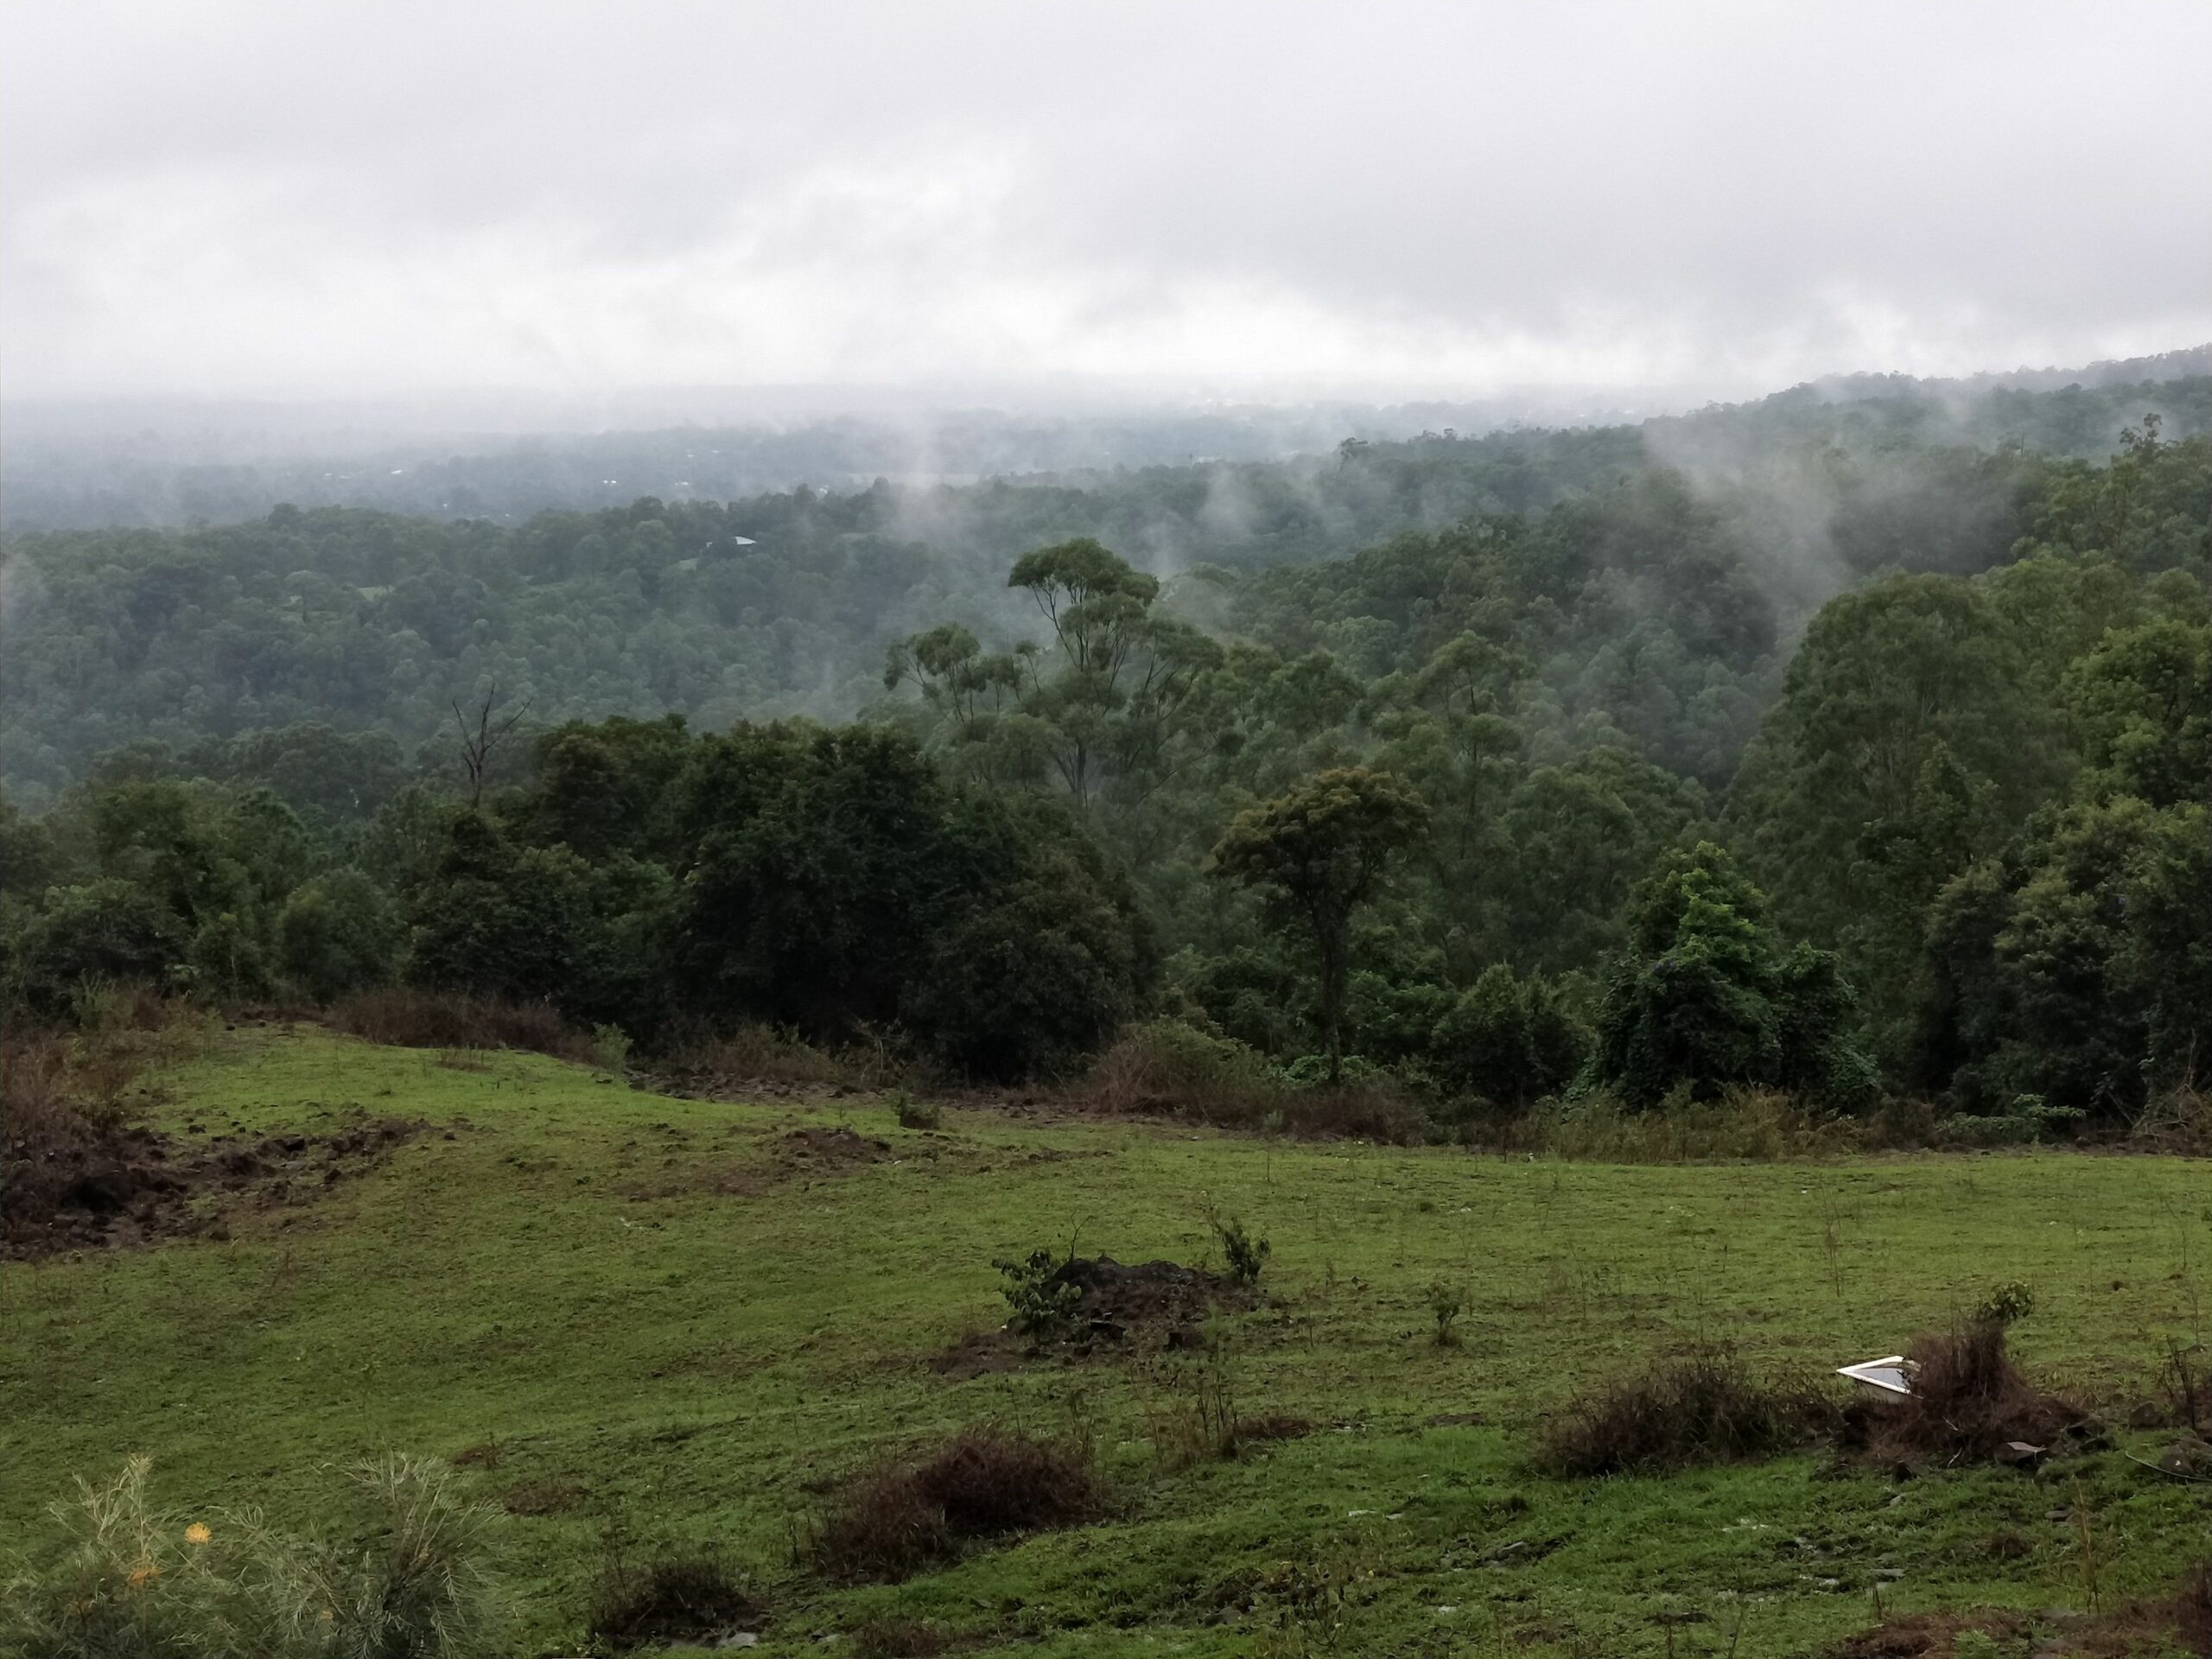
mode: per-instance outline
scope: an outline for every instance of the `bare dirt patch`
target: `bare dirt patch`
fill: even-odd
[[[305,1204],[374,1167],[427,1126],[388,1117],[365,1120],[328,1134],[232,1135],[202,1139],[136,1128],[0,1145],[0,1258],[35,1259],[70,1250],[137,1248],[175,1237],[227,1235],[228,1221],[240,1211]]]
[[[1829,1659],[1951,1659],[1960,1637],[1972,1631],[1995,1642],[2010,1642],[2027,1631],[2029,1623],[2018,1614],[1997,1609],[1962,1613],[1924,1612],[1893,1618],[1874,1629],[1847,1638],[1829,1651]]]

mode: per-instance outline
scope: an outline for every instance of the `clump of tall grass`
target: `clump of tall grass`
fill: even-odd
[[[1812,1111],[1781,1091],[1736,1087],[1712,1102],[1693,1102],[1686,1091],[1649,1111],[1628,1110],[1611,1096],[1602,1096],[1541,1106],[1514,1128],[1513,1150],[1565,1160],[1642,1164],[1792,1161],[1846,1155],[1866,1143],[1866,1128],[1856,1120]]]
[[[135,1457],[111,1482],[79,1482],[79,1496],[52,1507],[60,1535],[45,1554],[19,1561],[0,1594],[0,1653],[48,1659],[223,1659],[248,1653],[260,1659],[471,1659],[492,1652],[505,1623],[505,1604],[488,1564],[493,1511],[462,1497],[444,1471],[397,1455],[356,1466],[350,1479],[372,1515],[366,1529],[349,1543],[304,1540],[272,1531],[256,1510],[175,1511],[155,1508],[145,1490],[149,1460]]]
[[[1747,1461],[1777,1455],[1807,1442],[1835,1423],[1835,1412],[1824,1397],[1805,1382],[1756,1376],[1727,1353],[1708,1353],[1657,1366],[1635,1377],[1618,1378],[1571,1402],[1544,1430],[1541,1461],[1552,1472],[1575,1477],[1664,1472],[1707,1464]]]
[[[1160,1019],[1130,1027],[1095,1063],[1077,1091],[1082,1101],[1099,1110],[1175,1116],[1230,1128],[1262,1129],[1306,1136],[1358,1138],[1407,1145],[1427,1138],[1430,1127],[1421,1107],[1386,1072],[1350,1073],[1335,1084],[1296,1078],[1246,1045],[1198,1028],[1179,1019]]]

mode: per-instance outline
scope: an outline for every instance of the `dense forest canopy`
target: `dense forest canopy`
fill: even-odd
[[[53,1013],[102,976],[150,976],[216,997],[334,996],[394,979],[535,1000],[648,1041],[743,1017],[835,1040],[890,1033],[956,1074],[1006,1078],[1067,1069],[1135,1019],[1172,1017],[1199,1040],[1256,1050],[1299,1078],[1384,1070],[1437,1100],[1511,1108],[1573,1086],[1642,1105],[1756,1083],[1845,1110],[1913,1093],[1993,1122],[2124,1119],[2212,1050],[2212,376],[2090,387],[1800,393],[1640,426],[1344,443],[1325,456],[932,487],[893,485],[538,512],[517,524],[284,504],[238,524],[12,534],[0,565],[0,912],[10,998]]]

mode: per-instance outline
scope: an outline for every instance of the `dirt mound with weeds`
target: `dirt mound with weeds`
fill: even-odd
[[[1098,1513],[1103,1499],[1085,1449],[1056,1445],[995,1428],[965,1430],[919,1463],[880,1465],[855,1478],[817,1528],[812,1551],[823,1566],[840,1576],[895,1580],[953,1557],[968,1543],[1020,1533],[1079,1524]]]
[[[0,1258],[33,1259],[73,1250],[134,1247],[170,1237],[226,1235],[228,1217],[243,1206],[270,1208],[305,1202],[378,1165],[424,1125],[379,1117],[321,1135],[291,1133],[224,1135],[201,1141],[141,1128],[84,1128],[65,1135],[10,1139],[0,1149]]]
[[[1095,1338],[1117,1341],[1140,1327],[1170,1328],[1191,1326],[1218,1309],[1250,1307],[1257,1301],[1256,1291],[1222,1274],[1162,1260],[1128,1266],[1104,1255],[1096,1258],[1071,1258],[1058,1268],[1048,1283],[1072,1287],[1077,1294],[1077,1315],[1079,1325]]]

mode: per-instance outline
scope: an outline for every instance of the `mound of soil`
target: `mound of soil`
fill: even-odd
[[[1128,1266],[1103,1255],[1095,1258],[1072,1258],[1061,1265],[1046,1283],[1075,1287],[1078,1296],[1075,1318],[1078,1333],[1067,1349],[1078,1355],[1121,1347],[1135,1335],[1148,1348],[1196,1349],[1205,1345],[1198,1324],[1213,1311],[1250,1308],[1262,1300],[1256,1290],[1221,1274],[1161,1260]],[[1014,1370],[1036,1352],[1008,1327],[988,1332],[969,1332],[925,1363],[939,1375],[958,1381]]]
[[[791,1164],[835,1169],[868,1165],[889,1160],[893,1151],[887,1142],[859,1135],[848,1125],[829,1129],[809,1128],[791,1131],[779,1139],[779,1158]]]
[[[391,1118],[364,1121],[328,1135],[226,1135],[200,1141],[139,1128],[0,1147],[0,1258],[33,1259],[71,1250],[134,1247],[174,1237],[220,1231],[226,1215],[244,1204],[266,1207],[300,1203],[377,1164],[425,1126]]]
[[[1052,1276],[1051,1284],[1073,1286],[1080,1294],[1078,1313],[1093,1337],[1120,1340],[1136,1326],[1166,1327],[1173,1347],[1177,1332],[1191,1327],[1218,1307],[1250,1307],[1257,1299],[1252,1289],[1209,1271],[1160,1260],[1126,1266],[1103,1255],[1096,1258],[1071,1258]]]

